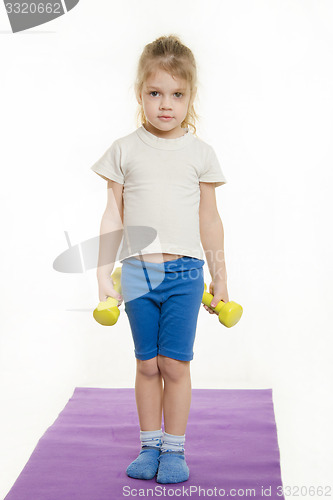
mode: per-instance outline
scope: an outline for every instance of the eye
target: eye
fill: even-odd
[[[178,98],[182,97],[184,95],[180,92],[176,92],[175,94],[177,97]]]
[[[153,94],[158,94],[158,92],[156,91],[151,91],[149,94],[150,96],[151,94],[153,98],[154,97],[157,95],[152,95]]]

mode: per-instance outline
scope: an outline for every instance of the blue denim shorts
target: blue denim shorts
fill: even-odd
[[[178,360],[189,361],[193,359],[193,347],[196,333],[197,319],[204,290],[203,260],[186,256],[178,259],[160,263],[145,262],[133,257],[128,258],[122,261],[121,285],[125,308],[130,323],[135,349],[135,358],[142,360],[151,359],[159,354]]]

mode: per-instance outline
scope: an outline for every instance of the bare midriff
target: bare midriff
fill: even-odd
[[[185,256],[181,255],[167,253],[153,253],[149,254],[146,254],[141,256],[141,257],[136,255],[135,258],[139,260],[144,260],[145,262],[158,263],[166,262],[167,261],[179,259],[180,258]]]

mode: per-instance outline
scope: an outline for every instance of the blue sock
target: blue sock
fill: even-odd
[[[171,451],[180,452],[184,452],[185,436],[185,434],[181,436],[169,434],[166,432],[164,432],[163,441],[161,449],[161,452]]]
[[[140,479],[152,479],[156,474],[158,467],[158,458],[160,454],[160,449],[162,442],[163,433],[161,429],[154,431],[140,431],[141,450],[138,456],[127,468],[126,472],[129,477]]]
[[[189,476],[189,469],[186,463],[184,450],[185,434],[181,436],[172,435],[165,432],[160,456],[158,458],[159,464],[156,482],[165,484],[170,483],[179,483],[188,480]]]

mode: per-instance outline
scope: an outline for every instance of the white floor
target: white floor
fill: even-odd
[[[283,485],[292,489],[286,491],[286,498],[299,498],[310,499],[322,497],[331,498],[333,494],[333,472],[331,424],[332,420],[330,399],[318,389],[316,394],[309,394],[306,388],[289,386],[279,390],[272,388],[280,451]],[[10,489],[31,455],[39,439],[56,418],[71,396],[75,386],[64,387],[46,386],[41,381],[33,387],[17,386],[8,388],[2,387],[0,436],[1,440],[0,455],[0,498],[3,499]],[[331,487],[329,495],[311,494],[309,487]]]
[[[313,298],[312,306],[315,311],[321,307],[321,315],[309,315],[303,310],[308,290],[297,288],[297,294],[290,285],[277,304],[268,294],[256,293],[255,280],[248,295],[241,299],[248,307],[241,322],[232,330],[224,329],[216,319],[203,310],[198,319],[194,358],[191,364],[192,388],[244,389],[273,389],[273,400],[278,433],[283,485],[292,489],[286,491],[285,497],[298,499],[333,498],[333,458],[332,343],[329,296]],[[7,310],[8,319],[3,321],[4,335],[0,336],[0,498],[4,498],[23,469],[40,438],[64,408],[76,387],[134,387],[135,363],[132,340],[128,320],[122,306],[121,314],[114,330],[102,327],[93,320],[91,310],[75,312],[65,310],[61,312],[57,303],[57,309],[23,310]],[[318,488],[331,488],[326,495],[311,491],[310,486]],[[284,315],[279,315],[277,309],[287,310],[292,302],[293,307],[288,318]],[[260,316],[257,297],[260,297]]]

